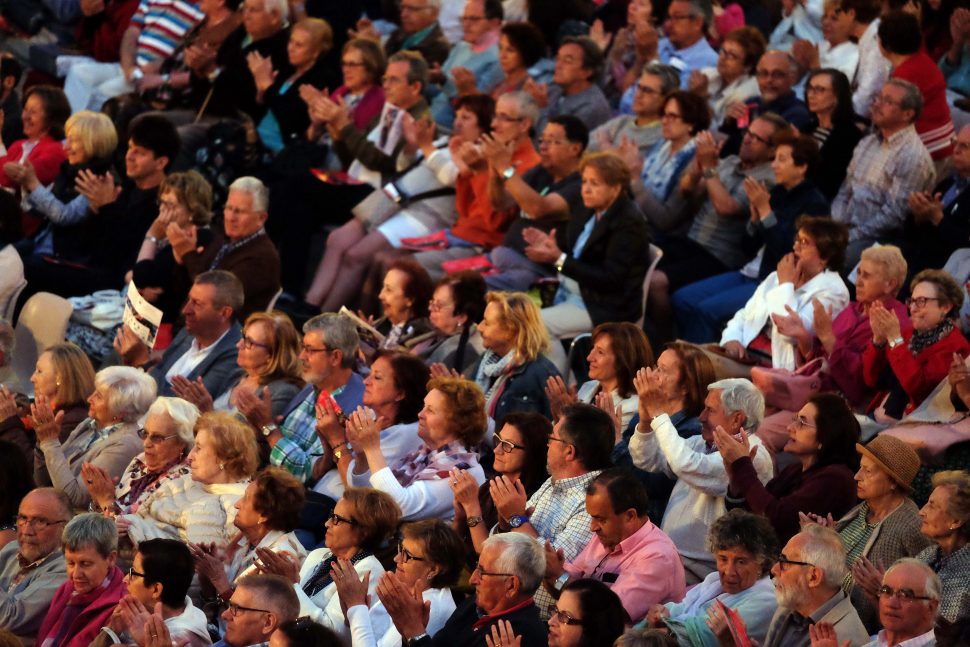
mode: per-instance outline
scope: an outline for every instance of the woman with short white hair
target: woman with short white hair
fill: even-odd
[[[81,474],[93,505],[97,506],[104,513],[114,515],[134,512],[149,495],[170,480],[178,479],[191,473],[187,460],[189,453],[194,445],[194,427],[201,413],[195,405],[177,397],[158,397],[148,410],[143,427],[138,430],[143,451],[132,459],[123,473],[117,485],[105,469],[90,464],[82,465]]]
[[[62,444],[58,438],[60,420],[64,415],[36,404],[32,406],[32,420],[37,439],[34,474],[35,481],[39,486],[50,485],[66,494],[74,506],[85,507],[90,503],[90,496],[81,473],[82,465],[89,464],[101,469],[112,479],[117,478],[142,447],[138,436],[139,422],[155,399],[157,386],[153,378],[141,369],[117,366],[105,368],[95,375],[95,391],[88,399],[89,406],[88,417],[77,426]]]

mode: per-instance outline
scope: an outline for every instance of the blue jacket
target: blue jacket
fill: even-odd
[[[185,377],[192,381],[201,376],[206,389],[215,396],[223,393],[239,380],[243,373],[237,362],[238,351],[236,345],[241,337],[241,327],[235,321],[222,339],[218,341],[208,356]],[[176,396],[170,385],[165,378],[166,374],[179,358],[187,352],[193,342],[193,337],[183,328],[176,336],[170,346],[164,353],[161,360],[149,373],[157,382],[159,396]]]
[[[555,365],[544,356],[540,355],[537,359],[519,366],[509,377],[496,405],[492,416],[494,420],[499,421],[508,413],[517,412],[537,412],[551,419],[550,405],[545,392],[546,381],[549,377],[561,375]]]

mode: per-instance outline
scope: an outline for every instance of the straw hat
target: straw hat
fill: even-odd
[[[902,440],[890,435],[879,434],[866,445],[856,444],[857,451],[871,459],[908,493],[912,490],[911,485],[919,470],[921,463],[919,456],[913,448]]]

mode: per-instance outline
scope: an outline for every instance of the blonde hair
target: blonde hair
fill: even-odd
[[[284,379],[298,384],[302,384],[300,367],[298,358],[300,342],[300,338],[290,318],[283,312],[275,310],[271,312],[255,312],[248,317],[243,325],[244,330],[254,324],[263,323],[270,332],[271,339],[269,352],[270,358],[266,367],[259,375],[260,384],[265,384],[276,379]]]
[[[291,32],[298,29],[303,31],[309,35],[312,41],[312,45],[316,47],[318,54],[318,58],[325,55],[332,49],[334,40],[332,28],[325,19],[308,17],[300,20],[293,25]]]
[[[861,253],[861,260],[880,266],[884,275],[885,280],[896,282],[896,293],[903,287],[908,268],[907,263],[899,247],[892,245],[881,245],[869,247]]]
[[[523,292],[496,291],[488,293],[486,297],[487,304],[495,303],[499,308],[500,326],[511,333],[517,361],[524,362],[532,361],[549,348],[549,337],[539,309],[531,298]]]
[[[48,354],[53,365],[57,389],[55,397],[55,404],[59,407],[84,403],[95,390],[95,372],[90,360],[81,348],[69,342],[64,342],[47,348],[42,354]]]
[[[203,431],[208,432],[213,451],[229,475],[237,479],[250,478],[259,467],[259,454],[252,428],[233,415],[225,412],[210,412],[201,416],[196,423],[195,432],[196,437]]]
[[[75,137],[79,139],[86,154],[91,158],[102,159],[109,158],[114,152],[118,143],[118,136],[114,124],[107,115],[87,110],[82,110],[72,115],[66,122],[65,130],[68,137]]]

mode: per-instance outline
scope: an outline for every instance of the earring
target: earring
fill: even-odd
[[[220,471],[224,470],[224,463],[221,463],[220,461],[219,466]]]

